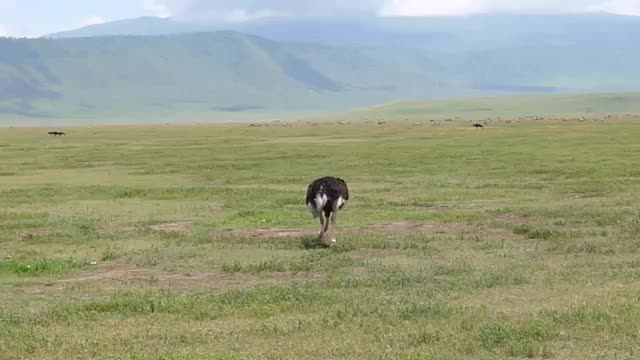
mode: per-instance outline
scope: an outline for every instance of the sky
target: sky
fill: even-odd
[[[492,12],[555,13],[602,11],[617,14],[640,16],[640,0],[0,0],[0,36],[36,37],[59,31],[68,30],[84,26],[128,18],[144,16],[171,17],[177,20],[194,21],[246,21],[259,18],[271,17],[366,16],[422,16],[463,15]]]

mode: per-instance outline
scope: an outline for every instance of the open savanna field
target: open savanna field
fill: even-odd
[[[280,123],[268,126],[216,125],[68,128],[66,137],[49,137],[43,128],[7,128],[0,131],[0,359],[476,359],[535,358],[560,359],[637,359],[640,355],[640,128],[637,118],[621,118],[593,121],[524,121],[517,123],[491,122],[485,130],[474,129],[465,121],[444,122],[439,128],[411,121],[330,124]],[[330,249],[319,249],[313,241],[320,224],[307,211],[304,200],[309,182],[324,175],[340,176],[348,182],[352,199],[338,215],[338,245]]]

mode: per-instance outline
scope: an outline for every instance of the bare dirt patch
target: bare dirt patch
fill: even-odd
[[[180,222],[166,223],[158,224],[150,226],[151,229],[158,232],[167,233],[173,233],[180,234],[189,233],[193,226],[193,222],[184,221],[186,222]]]
[[[392,223],[378,224],[362,228],[361,230],[371,230],[378,233],[401,235],[423,234],[432,235],[458,235],[466,232],[470,232],[475,228],[459,224],[439,224],[419,223],[397,222]]]
[[[227,231],[223,233],[225,236],[234,237],[265,238],[263,239],[272,238],[295,238],[307,236],[314,236],[318,234],[318,230],[314,229],[294,228],[289,229],[264,229],[242,230]]]
[[[531,217],[526,217],[519,215],[508,213],[504,214],[502,214],[497,216],[496,220],[501,223],[508,225],[517,225],[528,224],[532,223],[534,219],[530,218]]]
[[[63,284],[67,284],[97,281],[130,282],[137,282],[141,281],[154,283],[158,285],[176,283],[172,285],[182,284],[180,287],[190,288],[196,284],[227,288],[232,287],[243,287],[260,284],[265,282],[270,283],[282,281],[287,281],[309,277],[304,274],[284,273],[269,273],[256,275],[238,274],[228,274],[220,271],[206,272],[166,272],[149,268],[141,268],[129,265],[108,267],[100,270],[96,273],[77,277],[60,280],[56,283]]]
[[[102,228],[101,232],[107,235],[114,236],[125,235],[139,230],[140,228],[137,226],[115,226],[109,225],[111,226],[106,226]]]
[[[16,233],[15,238],[20,241],[31,241],[35,239],[49,235],[49,230],[47,229],[23,229],[16,231]]]
[[[499,232],[501,230],[461,224],[441,224],[398,222],[386,223],[354,227],[338,227],[338,233],[373,233],[387,235],[449,235],[453,236],[475,234],[483,234]],[[286,229],[279,228],[275,229],[262,229],[236,230],[211,233],[231,237],[242,237],[268,239],[269,238],[292,238],[310,236],[316,236],[319,231],[315,228],[311,229],[307,228],[292,228]]]
[[[32,282],[19,284],[0,290],[0,299],[5,298],[9,299],[16,296],[25,295],[31,296],[44,295],[48,296],[67,292],[80,293],[83,298],[93,298],[111,295],[120,291],[131,289],[145,289],[168,290],[180,292],[189,292],[203,290],[214,292],[220,292],[232,289],[250,288],[261,285],[274,285],[321,279],[326,275],[319,273],[294,273],[290,272],[250,274],[226,273],[222,271],[200,272],[168,272],[150,268],[142,268],[131,265],[116,265],[100,269],[93,273],[85,273],[72,277],[44,282]]]
[[[384,223],[353,227],[339,227],[337,232],[346,233],[360,233],[367,232],[388,235],[461,235],[484,233],[497,231],[496,229],[492,229],[462,224],[446,224],[424,223],[398,222],[393,222],[389,223]],[[318,228],[266,228],[235,230],[227,230],[213,231],[209,234],[234,238],[238,237],[264,239],[291,238],[312,237],[318,235]],[[163,223],[149,226],[150,229],[157,232],[169,234],[186,234],[190,233],[193,227],[193,222],[185,221],[179,222]],[[497,219],[501,221],[511,223],[522,223],[511,216],[506,216]],[[136,230],[132,226],[122,230],[126,231]]]

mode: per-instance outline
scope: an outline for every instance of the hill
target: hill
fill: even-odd
[[[170,19],[159,18],[155,17],[142,17],[136,18],[120,20],[98,24],[84,26],[80,28],[47,35],[46,38],[60,39],[105,36],[118,36],[122,35],[137,36],[168,35],[203,31],[202,26],[195,25],[177,22]]]
[[[258,114],[274,117],[299,113],[339,111],[410,98],[448,98],[525,93],[573,93],[614,92],[639,90],[640,68],[635,64],[640,52],[634,41],[640,36],[640,18],[594,14],[589,15],[537,16],[486,15],[456,18],[389,18],[326,22],[260,22],[244,24],[245,30],[288,41],[278,41],[232,31],[164,34],[171,31],[195,31],[190,25],[154,18],[136,19],[92,27],[92,35],[102,35],[110,32],[137,32],[137,35],[112,35],[62,38],[56,39],[0,39],[0,112],[3,123],[31,120],[44,123],[59,121],[139,122],[176,120],[193,121],[252,119]],[[303,38],[318,42],[297,42]]]
[[[589,40],[593,46],[598,47],[611,41],[618,42],[640,35],[640,17],[615,15],[600,13],[583,13],[579,14],[545,15],[499,14],[485,14],[465,16],[437,17],[401,17],[313,19],[288,18],[250,21],[237,23],[231,22],[196,23],[149,17],[123,20],[88,26],[68,31],[48,35],[47,38],[68,38],[130,35],[139,36],[166,35],[199,32],[232,31],[245,33],[267,38],[274,41],[311,43],[373,45],[391,44],[442,49],[456,49],[460,52],[471,49],[488,49],[528,41],[567,44],[578,40],[582,41]]]
[[[109,37],[56,40],[39,39],[35,40],[0,39],[0,111],[5,119],[19,117],[47,119],[125,119],[129,121],[183,119],[191,121],[208,120],[210,116],[227,115],[232,118],[243,112],[290,112],[320,109],[339,109],[385,101],[395,97],[461,93],[461,86],[437,74],[437,69],[413,51],[387,52],[377,48],[341,48],[311,45],[287,45],[232,32],[220,32],[150,37]]]

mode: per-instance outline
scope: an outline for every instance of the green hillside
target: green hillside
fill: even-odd
[[[224,113],[233,117],[242,112],[290,112],[320,109],[339,109],[389,100],[395,97],[427,95],[443,92],[460,93],[459,85],[449,83],[406,53],[389,53],[373,48],[338,48],[315,46],[284,45],[259,38],[235,33],[222,32],[152,37],[109,37],[57,40],[0,40],[0,110],[6,118],[19,117],[49,119],[90,119],[133,118],[137,121],[148,119],[171,119],[177,117],[201,120]]]
[[[278,42],[234,32],[214,32],[148,36],[112,36],[60,39],[0,39],[0,124],[47,123],[127,123],[173,121],[223,121],[285,116],[317,112],[340,111],[411,98],[455,98],[538,92],[548,93],[614,92],[639,90],[640,67],[636,66],[640,51],[630,40],[614,38],[594,49],[591,40],[579,36],[568,42],[544,38],[526,42],[500,41],[493,47],[461,44],[459,48],[429,47],[417,40],[413,46],[387,44],[379,45],[329,45]]]
[[[194,23],[149,17],[122,20],[83,27],[78,29],[47,35],[52,38],[77,38],[97,36],[132,35],[161,35],[228,30],[255,35],[276,41],[333,44],[377,45],[400,44],[416,47],[427,47],[431,49],[446,49],[456,51],[489,49],[521,43],[543,42],[559,44],[568,44],[578,41],[590,41],[592,46],[597,47],[611,43],[633,43],[633,39],[640,36],[640,17],[615,15],[603,13],[552,14],[506,14],[481,14],[466,16],[404,17],[328,18],[300,18],[290,17],[242,22],[200,22]]]

